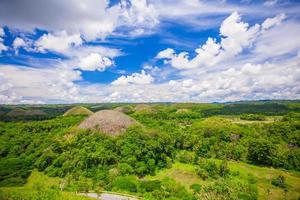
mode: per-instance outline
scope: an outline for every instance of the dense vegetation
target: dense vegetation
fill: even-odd
[[[141,123],[131,127],[123,134],[115,137],[94,131],[76,129],[77,126],[86,116],[57,116],[71,107],[65,106],[38,108],[45,111],[47,120],[39,121],[27,121],[34,119],[29,117],[20,121],[3,117],[4,121],[13,122],[0,122],[0,186],[4,188],[24,185],[33,170],[37,170],[44,173],[49,177],[58,177],[63,185],[62,191],[76,192],[99,191],[103,190],[130,193],[148,199],[257,199],[261,196],[257,185],[260,178],[250,173],[244,174],[244,168],[234,170],[232,162],[239,163],[246,163],[262,167],[274,167],[283,172],[269,178],[267,192],[274,187],[291,194],[293,198],[300,195],[300,191],[290,184],[283,170],[287,170],[299,177],[300,165],[300,106],[298,102],[268,102],[242,103],[236,104],[152,104],[150,109],[139,109],[135,113],[133,104],[125,105],[128,114]],[[162,171],[173,168],[174,163],[180,162],[193,168],[193,178],[198,181],[186,185],[175,177],[156,177]],[[118,104],[84,105],[94,111],[121,106]],[[60,188],[58,184],[55,188],[45,192],[56,194],[43,199],[57,199],[62,198],[58,192]],[[17,199],[18,192],[14,193],[9,189],[1,191],[6,198]],[[9,112],[12,108],[4,107],[5,113]],[[300,185],[298,177],[296,183]]]

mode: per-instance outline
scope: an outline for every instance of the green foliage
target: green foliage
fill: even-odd
[[[273,186],[274,185],[282,188],[286,188],[285,177],[281,175],[280,175],[277,177],[273,178],[271,182]]]
[[[190,187],[194,192],[195,193],[200,193],[201,189],[201,185],[194,183],[196,184],[192,184]]]
[[[129,177],[125,176],[127,177],[117,177],[112,183],[112,190],[117,191],[124,191],[133,192],[137,192],[137,188],[138,188],[137,184],[138,184],[137,180],[133,177]]]
[[[240,116],[240,119],[244,120],[248,120],[253,121],[251,120],[256,121],[264,121],[266,119],[264,115],[258,114],[244,114]]]
[[[161,181],[157,180],[143,180],[145,181],[141,181],[140,185],[140,189],[144,192],[152,192],[156,190],[158,191],[161,190]]]
[[[228,166],[228,164],[226,160],[224,160],[219,164],[216,163],[216,162],[209,160],[203,160],[205,159],[201,160],[198,166],[197,172],[198,176],[204,180],[205,180],[210,177],[215,179],[219,177],[226,177],[230,174],[230,170]]]
[[[228,162],[225,160],[223,160],[220,165],[219,168],[219,174],[222,178],[223,177],[227,176],[230,172],[228,165]]]
[[[115,108],[119,106],[130,109],[128,113],[142,125],[130,127],[123,135],[113,137],[94,131],[80,131],[75,128],[84,118],[83,116],[55,117],[66,111],[71,106],[61,105],[56,107],[48,105],[35,108],[46,113],[45,117],[54,118],[50,120],[25,122],[0,122],[0,186],[16,186],[25,184],[29,174],[35,168],[51,177],[60,177],[67,180],[66,191],[85,191],[102,189],[137,193],[148,199],[184,199],[205,198],[202,193],[211,194],[210,199],[253,199],[257,198],[256,184],[258,179],[252,175],[243,175],[243,171],[230,170],[226,160],[230,160],[299,171],[300,169],[300,135],[299,104],[279,101],[277,102],[243,102],[236,104],[165,104],[149,105],[150,112],[132,112],[135,105],[119,104],[93,104],[84,106],[94,111]],[[194,194],[189,193],[186,188],[172,179],[160,180],[147,180],[148,175],[154,175],[162,169],[171,168],[174,160],[191,165],[197,166],[197,170],[192,173],[198,174],[197,180],[205,182],[201,186],[194,183],[188,186]],[[275,122],[263,121],[264,116],[285,114],[282,120],[277,115]],[[234,115],[239,115],[248,122],[238,123]],[[0,111],[7,113],[15,107],[6,107]],[[53,191],[48,189],[41,193],[56,195]],[[277,177],[273,182],[279,186],[282,181]],[[34,108],[23,106],[26,110]],[[216,159],[224,160],[216,163]],[[260,121],[252,123],[251,120]]]
[[[121,175],[128,175],[133,174],[134,170],[133,170],[132,166],[126,163],[119,163],[118,165],[118,169]]]
[[[190,151],[182,150],[184,151],[179,151],[177,155],[177,158],[180,162],[185,163],[193,163],[193,162],[195,159],[195,153]]]
[[[274,146],[269,140],[261,139],[257,139],[259,140],[254,140],[250,142],[248,150],[248,158],[252,163],[260,165],[272,165],[272,156],[274,156],[275,147]]]
[[[219,180],[203,188],[204,191],[209,194],[209,198],[207,199],[224,199],[229,200],[234,199],[238,200],[239,199],[252,200],[256,200],[257,198],[258,192],[256,187],[252,185],[247,184],[237,181],[227,179],[223,181]],[[202,196],[200,193],[200,197],[205,197],[203,196]]]

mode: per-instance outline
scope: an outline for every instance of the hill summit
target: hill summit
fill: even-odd
[[[88,116],[93,114],[93,112],[86,108],[81,106],[76,106],[70,109],[62,115],[64,116],[77,115],[86,115]]]
[[[129,126],[137,123],[134,119],[127,115],[123,113],[113,110],[103,110],[95,113],[85,120],[79,125],[79,128],[97,130],[112,135],[118,135],[124,132]]]

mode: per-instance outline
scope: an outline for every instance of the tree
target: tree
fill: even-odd
[[[274,156],[274,151],[275,149],[273,144],[267,140],[263,139],[258,139],[250,142],[248,149],[248,161],[249,159],[252,163],[260,165],[272,165],[272,156]]]
[[[223,160],[220,165],[219,168],[219,175],[222,177],[224,177],[228,175],[230,171],[228,166],[228,162],[225,160]]]

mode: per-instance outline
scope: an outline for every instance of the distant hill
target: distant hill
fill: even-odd
[[[40,110],[34,109],[25,109],[19,108],[15,108],[13,109],[9,112],[6,115],[10,117],[19,116],[37,116],[46,115],[46,113]]]
[[[137,104],[134,108],[135,113],[153,113],[155,110],[153,107],[147,104]]]
[[[85,120],[79,125],[79,128],[86,129],[98,130],[102,132],[106,133],[110,135],[118,135],[124,132],[129,126],[137,123],[134,119],[127,115],[121,112],[113,110],[103,110],[95,113]]]
[[[70,109],[62,115],[64,116],[77,115],[86,115],[88,116],[93,114],[93,112],[86,108],[81,106],[76,106]]]
[[[131,106],[120,106],[118,107],[117,107],[113,110],[117,111],[127,114],[129,114],[133,112],[133,110]]]

